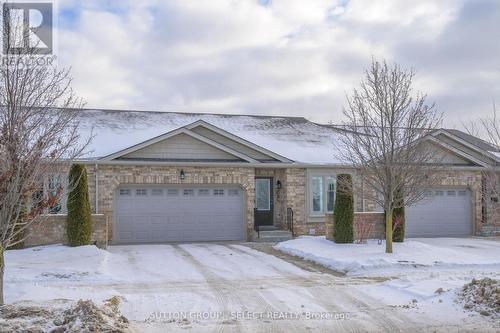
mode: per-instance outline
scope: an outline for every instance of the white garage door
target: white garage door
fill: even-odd
[[[245,240],[243,191],[237,187],[219,187],[215,188],[193,187],[124,187],[117,190],[116,199],[114,234],[113,241],[117,243],[177,242],[196,241]]]
[[[425,200],[417,204],[406,209],[406,237],[444,237],[467,236],[472,235],[472,204],[470,191],[465,189],[449,188],[437,188],[426,191],[426,196]]]

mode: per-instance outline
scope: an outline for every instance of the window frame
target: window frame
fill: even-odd
[[[333,214],[334,210],[336,195],[336,187],[337,173],[333,171],[327,172],[309,171],[307,178],[308,179],[307,183],[308,188],[307,192],[309,197],[307,201],[308,205],[309,216],[313,218],[322,217],[328,214]],[[321,211],[314,211],[314,182],[316,178],[321,178]],[[328,210],[328,197],[330,193],[333,193],[333,201],[332,210]],[[334,186],[332,191],[329,190],[329,187],[332,183]]]
[[[62,192],[61,196],[58,201],[58,204],[61,206],[60,211],[56,212],[51,211],[52,207],[46,208],[43,210],[43,214],[50,215],[67,215],[67,195],[68,181],[67,177],[68,177],[66,173],[49,173],[44,175],[43,180],[43,195],[45,199],[49,194],[55,190],[51,189],[50,185],[52,181],[50,180],[54,177],[59,177],[59,186],[62,187]]]
[[[325,214],[324,208],[324,176],[315,175],[311,177],[311,189],[310,193],[311,195],[310,205],[311,203],[311,208],[310,210],[312,215],[320,215],[320,216]],[[315,194],[316,190],[315,181],[317,178],[319,181],[319,210],[314,210],[315,204]]]
[[[335,205],[336,194],[337,186],[336,181],[336,177],[328,176],[326,178],[326,182],[325,187],[326,185],[326,190],[325,203],[326,201],[325,212],[328,213],[333,213]],[[332,193],[333,197],[332,209],[330,211],[328,208],[329,198],[329,194]],[[333,190],[330,190],[330,184],[333,184]],[[332,183],[329,182],[332,181]]]

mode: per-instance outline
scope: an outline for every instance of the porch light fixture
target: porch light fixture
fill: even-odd
[[[180,172],[180,179],[183,180],[185,179],[185,173],[183,169],[181,169]]]
[[[276,185],[277,190],[281,190],[282,188],[282,184],[280,180],[277,180]]]

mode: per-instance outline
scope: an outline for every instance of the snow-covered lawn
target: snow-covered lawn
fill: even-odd
[[[455,310],[457,295],[464,285],[472,280],[485,278],[500,279],[500,240],[491,240],[475,238],[453,238],[409,239],[402,243],[394,243],[393,254],[385,254],[385,243],[380,244],[375,240],[371,240],[366,244],[337,244],[322,237],[303,236],[296,239],[277,244],[275,248],[279,250],[345,273],[349,276],[370,276],[388,279],[378,284],[363,285],[364,292],[384,303],[413,308],[415,313],[420,313],[434,318],[438,312],[439,317],[445,321],[453,321],[457,314]]]
[[[279,243],[274,247],[282,251],[351,275],[381,274],[386,275],[395,273],[399,271],[431,268],[436,269],[454,268],[467,269],[500,269],[500,241],[489,240],[474,238],[433,238],[409,239],[402,243],[394,243],[393,254],[385,254],[385,242],[379,244],[377,240],[370,240],[365,244],[337,244],[322,237],[303,236],[296,239]]]
[[[488,276],[497,279],[500,275],[500,242],[469,239],[454,239],[417,240],[396,245],[394,256],[384,255],[384,246],[375,244],[338,246],[319,237],[302,237],[276,246],[282,250],[349,271],[346,277],[300,268],[289,262],[240,244],[198,244],[111,246],[107,251],[91,246],[72,248],[58,245],[6,251],[5,293],[6,303],[23,302],[36,303],[43,307],[62,299],[72,300],[90,299],[98,305],[114,296],[121,300],[120,309],[138,332],[271,331],[301,332],[306,331],[360,331],[383,332],[394,330],[445,332],[459,329],[500,330],[500,326],[492,320],[464,310],[461,305],[455,303],[455,291],[474,277]],[[301,318],[289,320],[247,317],[255,313],[276,314],[347,314],[348,319],[342,320]],[[162,317],[166,314],[218,314],[232,312],[243,317],[173,319]],[[439,287],[443,290],[442,294],[434,293]]]

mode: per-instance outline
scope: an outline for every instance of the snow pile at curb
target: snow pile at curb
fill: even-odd
[[[55,300],[42,304],[30,302],[22,302],[6,305],[0,307],[0,332],[51,332],[55,333],[64,332],[121,332],[125,333],[130,332],[129,327],[128,320],[120,314],[118,309],[120,301],[117,297],[113,297],[105,302],[100,308],[90,300],[80,300],[76,302],[65,300]]]
[[[464,308],[467,309],[474,310],[485,316],[490,316],[493,318],[500,318],[500,280],[498,280],[487,278],[479,280],[473,279],[471,283],[465,284],[459,294],[458,299],[464,303]]]
[[[279,243],[273,247],[283,252],[309,260],[338,271],[353,275],[362,274],[372,271],[380,272],[385,269],[393,270],[410,269],[425,267],[451,268],[458,267],[491,267],[500,268],[500,258],[497,254],[500,250],[500,242],[489,241],[481,239],[459,238],[409,239],[402,243],[394,243],[394,254],[385,254],[385,243],[378,244],[377,240],[370,240],[365,244],[337,244],[322,237],[302,236],[295,239]]]

